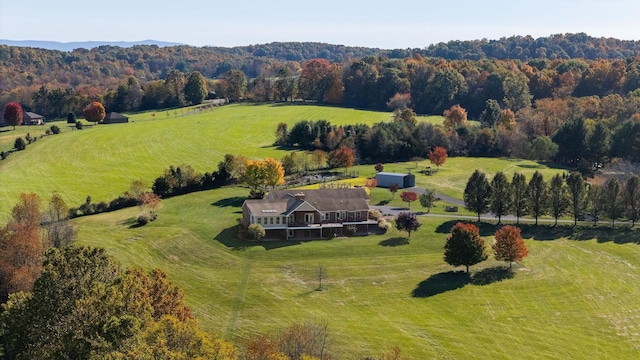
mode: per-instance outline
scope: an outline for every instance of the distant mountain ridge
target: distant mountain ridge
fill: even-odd
[[[106,45],[113,46],[117,46],[125,48],[140,45],[154,45],[161,47],[185,45],[185,44],[180,43],[159,41],[150,39],[146,40],[132,42],[120,41],[95,41],[73,42],[63,42],[34,40],[16,40],[0,39],[0,45],[4,45],[22,47],[28,47],[45,49],[49,50],[70,51],[80,48],[91,49],[97,47]]]

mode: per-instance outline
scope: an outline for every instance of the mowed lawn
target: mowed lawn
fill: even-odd
[[[490,260],[473,268],[470,278],[442,262],[442,248],[448,232],[455,220],[422,217],[423,226],[405,243],[405,234],[393,230],[386,235],[308,242],[273,242],[257,244],[235,240],[235,226],[240,216],[240,206],[247,190],[238,186],[202,192],[165,200],[157,221],[140,228],[131,227],[139,210],[134,208],[75,220],[80,230],[79,243],[104,247],[126,266],[160,267],[185,290],[186,300],[206,330],[238,343],[261,332],[272,333],[297,321],[328,321],[331,347],[338,358],[359,358],[374,355],[398,345],[407,358],[460,359],[480,358],[501,359],[637,359],[640,355],[640,270],[640,233],[621,229],[591,233],[589,228],[547,227],[540,232],[531,227],[525,229],[530,255],[521,265],[517,265],[512,278],[496,268],[505,264]],[[320,265],[326,269],[325,290],[317,291],[316,271]],[[483,234],[489,242],[494,228],[483,226]]]
[[[34,192],[47,199],[53,191],[59,192],[70,206],[79,206],[89,194],[94,202],[109,201],[127,190],[132,180],[143,179],[149,184],[171,165],[189,164],[202,173],[215,171],[225,152],[255,158],[273,157],[280,158],[287,153],[272,146],[277,124],[283,122],[293,125],[296,121],[325,119],[335,124],[375,123],[392,119],[392,113],[367,111],[308,105],[261,105],[242,104],[219,107],[212,111],[191,113],[189,109],[154,113],[145,113],[131,116],[130,123],[93,126],[43,138],[5,160],[0,162],[0,214],[7,214],[20,192]],[[43,131],[42,127],[19,127],[13,134],[13,130],[0,133],[0,144],[12,144],[16,134],[22,136],[29,131]],[[67,124],[56,122],[61,127]]]

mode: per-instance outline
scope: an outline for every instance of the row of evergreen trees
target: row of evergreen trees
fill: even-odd
[[[640,178],[634,175],[622,183],[615,178],[608,179],[596,178],[587,183],[579,172],[568,174],[556,174],[547,182],[541,173],[536,171],[527,184],[524,174],[515,173],[510,182],[503,172],[498,172],[490,181],[483,172],[476,170],[468,180],[464,193],[465,206],[467,210],[477,213],[479,222],[481,214],[490,212],[497,217],[499,224],[505,215],[514,215],[518,221],[525,215],[534,216],[537,226],[539,217],[549,215],[553,217],[556,225],[559,218],[566,215],[572,215],[575,224],[580,220],[593,220],[596,226],[601,215],[610,219],[613,226],[617,219],[625,217],[634,225],[640,216]],[[590,215],[585,218],[585,211]]]

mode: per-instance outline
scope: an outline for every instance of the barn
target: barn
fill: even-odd
[[[128,117],[116,112],[109,112],[102,121],[101,123],[104,124],[123,123],[127,123],[128,121]]]
[[[411,174],[398,173],[384,172],[378,172],[376,175],[377,186],[387,188],[394,183],[398,184],[399,188],[409,188],[415,186],[415,175]]]

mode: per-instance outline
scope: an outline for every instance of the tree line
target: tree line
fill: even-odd
[[[640,216],[640,178],[634,174],[622,183],[616,178],[605,179],[601,177],[596,177],[587,183],[579,172],[556,174],[547,182],[541,173],[536,171],[527,184],[524,174],[515,172],[510,182],[503,172],[497,172],[490,182],[483,172],[476,170],[468,180],[464,192],[465,208],[477,214],[479,222],[481,215],[489,212],[498,218],[498,224],[504,215],[514,215],[518,223],[521,217],[528,215],[533,216],[537,226],[539,218],[545,215],[553,216],[556,226],[559,218],[569,214],[573,219],[574,225],[583,220],[593,221],[596,226],[601,217],[609,218],[613,227],[616,220],[624,218],[632,222],[633,227]]]

